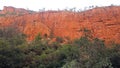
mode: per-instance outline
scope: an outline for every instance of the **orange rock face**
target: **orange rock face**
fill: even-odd
[[[15,8],[11,6],[4,6],[3,10],[0,12],[0,14],[11,15],[16,15],[27,14],[31,12],[22,8]]]
[[[106,42],[110,42],[113,41],[117,43],[120,43],[120,10],[120,6],[111,6],[109,7],[102,7],[96,8],[81,12],[77,12],[61,11],[53,11],[39,12],[35,12],[31,14],[25,14],[20,16],[15,15],[11,16],[1,16],[0,19],[0,26],[7,26],[12,24],[13,26],[17,26],[20,30],[28,36],[27,40],[33,40],[35,36],[39,33],[41,33],[42,36],[47,35],[49,37],[52,33],[54,37],[55,36],[59,36],[65,38],[75,39],[80,37],[84,34],[83,33],[82,29],[85,28],[91,31],[92,36],[95,38],[97,37],[98,38],[105,40]],[[8,11],[15,12],[19,12],[12,8],[7,8],[0,12],[1,13]],[[27,13],[26,10],[25,13]],[[19,11],[21,11],[20,9]]]

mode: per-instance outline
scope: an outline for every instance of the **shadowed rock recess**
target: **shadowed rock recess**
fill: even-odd
[[[63,11],[49,11],[37,12],[29,10],[27,10],[20,8],[16,8],[8,6],[9,7],[5,6],[3,10],[0,11],[0,26],[2,27],[13,26],[17,27],[21,31],[27,35],[27,40],[29,41],[33,40],[35,36],[39,33],[43,36],[47,36],[48,38],[52,35],[51,34],[55,37],[59,36],[64,38],[68,38],[72,40],[78,38],[82,36],[84,32],[83,31],[84,27],[85,28],[91,31],[91,36],[92,34],[93,38],[99,38],[105,40],[105,42],[109,42],[113,41],[116,43],[120,43],[120,6],[115,6],[103,7],[99,7],[84,11],[79,12]]]

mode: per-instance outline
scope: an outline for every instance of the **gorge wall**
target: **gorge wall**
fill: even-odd
[[[45,36],[50,37],[51,35],[51,34],[55,37],[59,36],[64,38],[68,38],[72,40],[78,38],[82,36],[84,32],[83,31],[84,27],[85,28],[91,31],[90,35],[91,34],[95,39],[96,37],[105,40],[106,42],[110,42],[113,41],[117,43],[120,43],[120,6],[110,6],[108,7],[99,7],[84,11],[80,12],[61,11],[54,11],[36,12],[31,12],[27,10],[23,9],[21,9],[10,7],[4,7],[4,9],[0,11],[0,26],[6,27],[10,25],[14,26],[19,29],[24,33],[27,35],[27,40],[31,41],[32,40],[33,40],[35,36],[39,33],[41,33],[42,36],[47,35]],[[14,13],[13,12],[17,13],[13,15],[11,14],[10,13]],[[8,13],[9,11],[9,14]]]

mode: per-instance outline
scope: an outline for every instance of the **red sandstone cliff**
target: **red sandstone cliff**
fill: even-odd
[[[2,11],[0,11],[0,14],[7,15],[7,16],[10,15],[19,15],[28,14],[34,12],[34,11],[27,10],[22,8],[15,8],[11,6],[4,6]]]
[[[120,6],[112,6],[108,7],[102,7],[96,8],[81,12],[77,12],[59,11],[53,11],[39,12],[35,12],[32,14],[26,14],[19,16],[20,15],[8,16],[1,16],[0,19],[0,26],[7,26],[13,24],[15,26],[16,26],[24,33],[28,36],[28,40],[32,40],[38,33],[41,33],[43,37],[43,35],[47,35],[48,37],[52,34],[51,33],[55,36],[66,37],[72,39],[78,38],[82,36],[83,32],[82,30],[83,28],[87,28],[87,29],[91,30],[92,34],[94,38],[97,37],[101,39],[103,39],[107,42],[114,41],[117,43],[120,43],[120,10]],[[13,9],[11,9],[7,8],[0,12],[3,12],[1,13],[9,11],[16,12],[18,12]],[[26,10],[25,12],[22,13],[26,13]]]

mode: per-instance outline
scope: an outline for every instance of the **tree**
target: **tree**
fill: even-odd
[[[79,57],[81,58],[78,59],[79,63],[79,67],[84,68],[106,68],[104,67],[112,68],[112,63],[111,63],[109,58],[109,54],[105,46],[103,41],[99,39],[97,39],[97,38],[91,41],[91,39],[90,41],[88,37],[81,37],[81,38],[77,40],[74,42],[76,46],[77,45],[78,45],[80,49],[79,50],[79,55],[80,53]]]
[[[37,36],[36,35],[34,41],[37,42],[37,41],[41,41],[42,37],[41,36],[39,32]]]
[[[23,35],[23,33],[19,31],[20,30],[13,26],[9,26],[7,27],[2,27],[0,30],[0,38],[4,39],[10,43],[10,45],[19,45],[23,44],[26,40],[25,39],[26,37],[24,33]]]

